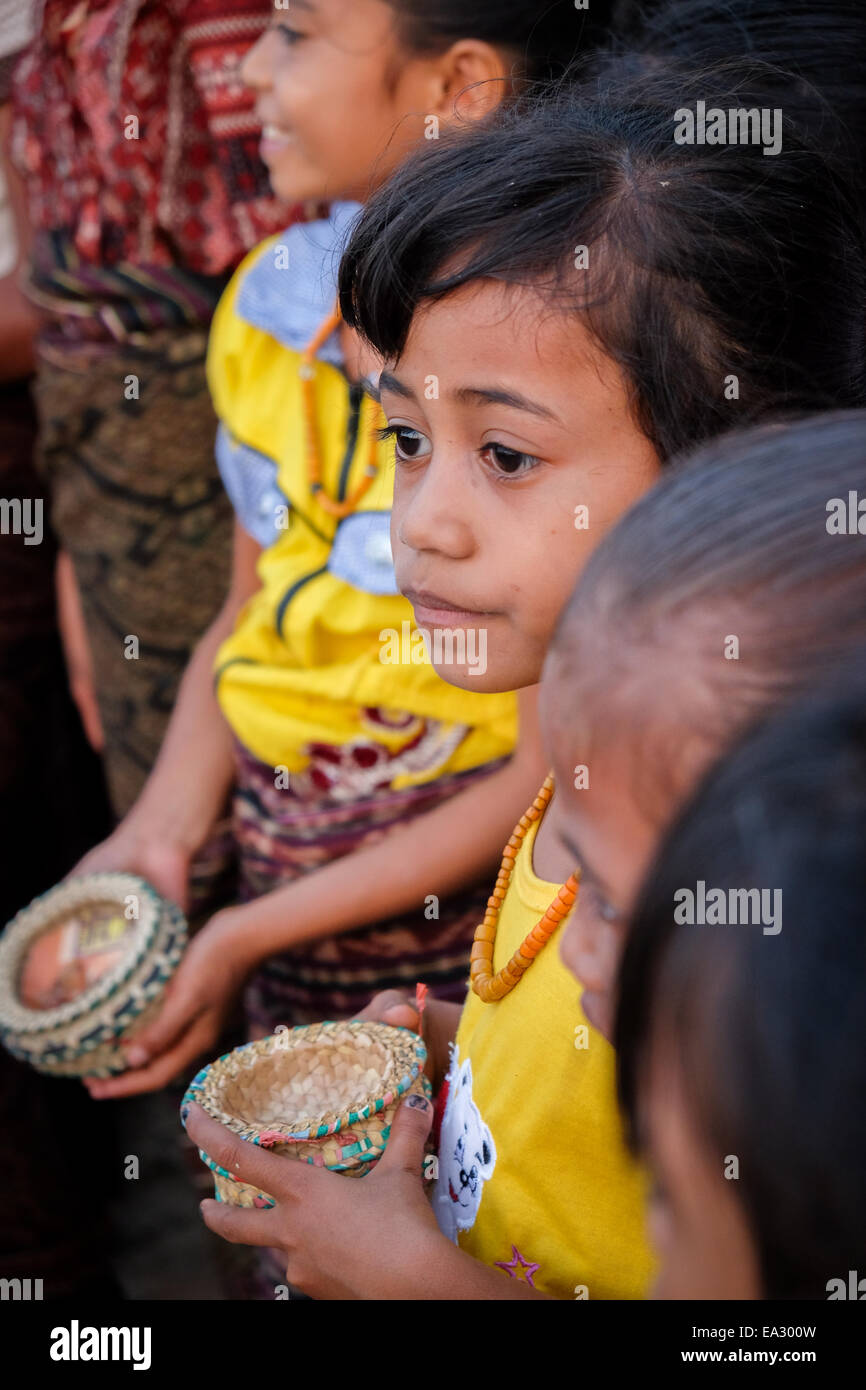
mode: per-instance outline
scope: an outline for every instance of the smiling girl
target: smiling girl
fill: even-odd
[[[494,694],[454,690],[427,664],[386,662],[384,635],[410,625],[413,611],[396,586],[388,535],[393,477],[392,451],[375,433],[383,417],[362,389],[359,347],[334,312],[339,249],[364,200],[418,142],[453,125],[468,128],[527,81],[553,72],[601,26],[607,7],[593,4],[593,20],[565,3],[384,3],[380,0],[301,0],[279,13],[244,65],[264,128],[262,151],[275,190],[287,199],[332,204],[329,216],[289,230],[260,247],[242,266],[218,307],[209,353],[209,380],[220,423],[216,456],[236,514],[234,571],[229,597],[189,667],[159,761],[138,803],[112,838],[86,859],[81,868],[135,867],[171,897],[186,899],[191,862],[234,786],[233,845],[239,859],[241,904],[216,915],[190,945],[156,1026],[140,1034],[123,1077],[89,1084],[95,1096],[121,1095],[162,1086],[216,1041],[231,1000],[259,966],[245,1003],[253,1032],[360,1010],[377,988],[424,979],[435,994],[461,998],[472,932],[485,896],[478,879],[488,871],[508,823],[543,771],[529,699],[516,754],[516,698],[502,687]]]

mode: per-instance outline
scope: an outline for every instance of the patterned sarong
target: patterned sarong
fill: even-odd
[[[205,380],[206,332],[165,330],[149,335],[148,350],[117,346],[108,357],[73,344],[61,355],[53,344],[49,360],[43,356],[35,385],[41,423],[40,456],[53,494],[52,525],[74,565],[93,654],[95,686],[105,733],[105,767],[113,808],[121,816],[130,808],[155,760],[191,650],[224,601],[230,565],[232,510],[219,478],[213,454],[215,419]],[[139,381],[139,398],[125,399],[124,381],[133,376]]]
[[[266,962],[248,986],[245,1003],[253,1036],[273,1032],[278,1024],[292,1025],[353,1015],[377,992],[388,987],[411,987],[422,980],[436,997],[461,1002],[465,997],[472,937],[489,895],[488,881],[451,897],[435,900],[436,884],[431,875],[430,899],[414,910],[375,925],[304,944]],[[235,837],[238,849],[241,899],[246,902],[385,836],[393,828],[429,811],[490,772],[497,764],[398,792],[386,787],[349,801],[332,792],[317,792],[312,779],[300,779],[287,789],[275,787],[275,768],[262,764],[238,745],[238,780],[234,809]]]

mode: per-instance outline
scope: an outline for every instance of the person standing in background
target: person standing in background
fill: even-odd
[[[101,747],[113,812],[120,817],[133,802],[152,765],[191,649],[222,602],[231,531],[231,510],[214,463],[215,421],[203,373],[210,316],[231,272],[250,248],[291,221],[291,213],[272,196],[258,154],[258,132],[251,98],[239,78],[240,63],[267,23],[271,5],[255,0],[42,0],[35,39],[15,71],[12,153],[26,186],[33,240],[23,288],[44,319],[36,340],[35,394],[40,426],[40,464],[52,491],[52,524],[70,564],[61,567],[63,611],[75,615],[78,594],[89,649],[71,633],[73,689],[92,742]]]

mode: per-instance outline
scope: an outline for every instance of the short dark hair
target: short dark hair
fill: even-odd
[[[859,219],[853,201],[821,155],[785,125],[783,151],[767,158],[755,145],[680,145],[674,142],[674,112],[700,99],[717,106],[754,105],[748,94],[761,86],[759,67],[725,64],[689,77],[663,71],[583,86],[561,83],[543,96],[521,100],[472,128],[447,134],[409,160],[365,207],[340,266],[340,299],[343,316],[388,359],[400,356],[417,308],[481,277],[537,288],[557,310],[582,313],[604,350],[619,363],[632,387],[636,417],[663,459],[733,426],[783,412],[864,403],[864,255]],[[589,269],[575,269],[577,246],[588,247]]]
[[[787,116],[818,142],[823,153],[836,161],[863,206],[866,202],[866,6],[859,0],[731,0],[644,0],[619,5],[610,43],[620,49],[624,41],[636,64],[680,64],[686,71],[736,55],[759,59],[766,67],[762,105],[783,106]]]
[[[577,9],[572,0],[385,0],[397,14],[398,35],[406,48],[416,52],[434,52],[445,49],[461,38],[471,37],[514,50],[518,54],[528,77],[545,80],[557,75],[567,67],[579,53],[588,51],[607,37],[616,0],[595,0],[585,9]]]
[[[848,1280],[848,1270],[861,1268],[866,1239],[866,978],[866,649],[827,695],[811,696],[755,731],[710,773],[663,843],[637,904],[621,967],[615,1033],[619,1093],[634,1148],[644,1149],[642,1098],[654,1042],[662,1044],[657,1059],[677,1068],[695,1134],[720,1168],[731,1154],[740,1160],[736,1188],[755,1241],[767,1299],[826,1299],[829,1279]],[[675,893],[700,880],[723,891],[757,885],[782,890],[782,930],[773,936],[752,925],[686,926],[673,920]]]

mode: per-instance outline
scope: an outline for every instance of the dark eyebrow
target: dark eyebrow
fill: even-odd
[[[471,403],[486,404],[498,404],[562,423],[555,413],[540,404],[509,390],[477,387],[463,387],[454,392],[457,398]]]
[[[381,394],[379,386],[374,378],[370,376],[365,376],[360,380],[360,385],[363,392],[378,404],[381,405]]]
[[[391,373],[386,370],[382,370],[379,377],[379,388],[380,396],[383,389],[401,398],[415,402],[417,399],[412,390]]]
[[[458,389],[454,394],[458,400],[478,404],[498,404],[532,414],[562,424],[558,416],[546,407],[514,392],[504,389],[477,387],[464,387]],[[406,400],[417,401],[416,397],[409,387],[404,384],[390,372],[382,370],[379,380],[380,391],[384,389]]]
[[[579,848],[571,838],[566,831],[557,831],[557,837],[563,847],[571,857],[574,863],[580,870],[581,879],[588,881],[599,891],[606,901],[612,901],[609,889],[585,862],[584,858]]]

